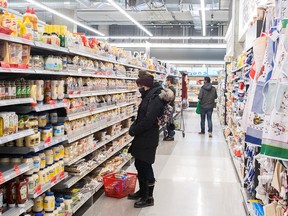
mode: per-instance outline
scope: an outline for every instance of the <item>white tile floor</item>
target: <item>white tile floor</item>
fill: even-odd
[[[133,207],[134,201],[127,200],[126,198],[120,199],[109,198],[102,195],[97,201],[83,216],[187,216],[246,216],[242,203],[242,197],[240,191],[240,187],[226,145],[220,124],[217,117],[216,111],[214,111],[213,116],[214,129],[213,138],[209,138],[208,134],[204,135],[198,135],[200,124],[200,116],[196,114],[194,110],[187,110],[184,114],[186,122],[186,135],[184,139],[178,131],[174,142],[161,142],[158,148],[154,169],[157,180],[154,197],[155,199],[155,206],[141,209],[136,209]],[[128,169],[135,171],[133,166]]]

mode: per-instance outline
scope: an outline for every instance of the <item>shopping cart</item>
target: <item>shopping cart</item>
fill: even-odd
[[[181,104],[180,109],[181,110],[176,111],[173,117],[174,124],[176,132],[177,131],[181,131],[182,133],[183,139],[185,136],[185,124],[183,112],[183,107]]]

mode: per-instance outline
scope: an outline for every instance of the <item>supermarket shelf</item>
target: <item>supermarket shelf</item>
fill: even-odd
[[[253,216],[252,215],[254,214],[251,214],[252,212],[251,206],[249,202],[247,194],[245,190],[245,188],[241,188],[240,190],[243,198],[243,204],[247,215]]]
[[[4,100],[0,100],[0,107],[5,106],[15,105],[24,104],[28,104],[33,102],[33,98],[19,98],[17,99],[12,99]]]
[[[127,106],[134,104],[136,103],[134,102],[130,102],[128,103],[124,103],[117,105],[111,105],[104,107],[96,109],[92,111],[86,111],[78,113],[72,114],[68,114],[67,116],[67,120],[70,121],[77,119],[82,118],[96,114],[108,111],[122,107]]]
[[[69,166],[73,164],[81,159],[95,151],[103,146],[108,143],[119,137],[124,134],[128,132],[130,130],[127,128],[125,129],[124,129],[118,134],[114,136],[109,139],[103,141],[99,143],[94,145],[94,148],[91,149],[80,155],[66,163],[65,162],[65,166]]]
[[[69,53],[69,50],[66,48],[61,47],[48,44],[40,42],[34,41],[34,47],[41,48],[41,49],[46,50],[58,52],[65,53]]]
[[[2,216],[19,216],[24,213],[32,207],[33,207],[34,203],[32,200],[28,200],[25,204],[25,207],[22,208],[20,207],[9,208],[8,210],[3,213],[2,212]]]
[[[141,70],[145,70],[153,73],[164,74],[164,73],[160,71],[152,70],[146,68],[133,65],[110,59],[105,57],[99,56],[81,51],[71,48],[70,49],[51,45],[40,42],[25,39],[4,34],[0,34],[0,40],[2,40],[24,44],[32,46],[32,48],[38,48],[44,50],[46,50],[63,53],[68,53],[82,56],[97,60],[108,62],[125,66],[125,67],[136,68]]]
[[[13,111],[16,111],[18,113],[23,113],[36,112],[40,112],[52,110],[56,109],[65,108],[67,107],[67,104],[62,102],[58,103],[52,104],[46,104],[34,106],[21,106],[13,107]]]
[[[34,167],[33,163],[27,164],[14,164],[8,163],[6,164],[2,163],[0,167],[0,185],[11,180],[20,175],[21,175],[34,168]]]
[[[137,114],[136,112],[132,114],[119,119],[108,122],[103,123],[99,122],[99,124],[95,126],[96,125],[88,127],[80,131],[75,132],[72,134],[68,135],[68,142],[71,143],[76,141],[82,138],[94,133],[112,125],[129,118],[134,116]]]
[[[0,33],[0,40],[10,41],[11,42],[20,43],[22,44],[34,46],[34,42],[31,40],[26,39],[22,38],[9,35]]]
[[[73,207],[72,212],[74,214],[76,213],[78,209],[82,206],[97,192],[103,187],[103,183],[101,182],[99,182],[99,184],[94,191],[87,193],[86,193],[85,197],[80,200],[82,201],[80,201]],[[115,172],[117,172],[121,170],[131,159],[131,158],[127,160],[118,167]]]
[[[29,130],[24,130],[13,134],[1,137],[0,138],[0,145],[4,144],[11,141],[16,140],[20,138],[26,137],[27,136],[32,135],[34,134],[34,130],[32,129],[27,129]]]
[[[243,69],[248,66],[250,65],[247,64],[245,64],[241,67],[237,68],[229,73],[234,73],[239,71]]]
[[[120,90],[108,91],[105,90],[97,92],[92,91],[90,92],[86,92],[80,93],[80,92],[76,94],[68,94],[64,97],[69,98],[77,98],[82,97],[97,96],[101,95],[116,94],[127,93],[132,92],[136,92],[136,90]]]
[[[68,139],[66,135],[58,137],[53,137],[50,142],[45,143],[43,140],[39,145],[31,147],[0,147],[0,150],[1,154],[9,154],[13,155],[17,154],[22,155],[27,154],[31,152],[38,152],[55,145],[62,142],[66,141]]]
[[[105,159],[91,167],[84,172],[79,176],[70,176],[72,177],[66,180],[63,184],[65,188],[69,188],[71,187],[83,178],[88,174],[91,172],[103,163],[109,159],[118,152],[128,145],[134,139],[131,139],[128,141],[122,146],[118,148],[109,154]]]
[[[134,80],[138,79],[137,78],[137,77],[115,76],[105,75],[98,75],[94,73],[96,72],[86,71],[78,72],[73,70],[51,71],[52,70],[36,69],[32,68],[28,69],[8,68],[4,68],[0,67],[0,73],[4,73],[27,74],[33,74],[48,75],[63,76],[67,76],[86,77],[96,78],[115,79]]]
[[[32,199],[34,199],[41,195],[42,194],[56,185],[68,177],[68,173],[64,173],[61,177],[61,175],[56,176],[56,178],[52,181],[49,182],[42,186],[40,186],[34,194],[28,194],[28,197]]]

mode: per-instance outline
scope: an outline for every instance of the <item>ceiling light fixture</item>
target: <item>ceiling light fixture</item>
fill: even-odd
[[[117,40],[125,39],[134,40],[190,40],[188,39],[195,40],[224,40],[225,38],[226,37],[216,36],[207,37],[197,36],[178,36],[180,37],[174,36],[155,36],[151,37],[145,36],[108,36],[104,37],[97,37],[97,39],[101,39],[108,40],[106,39]],[[88,38],[92,38],[96,36],[87,36]]]
[[[50,8],[45,5],[40,3],[35,0],[25,0],[28,2],[40,8],[49,12],[66,20],[77,25],[77,26],[81,26],[81,27],[86,29],[101,36],[105,36],[106,35],[97,30],[81,23],[71,18],[60,13],[55,10]]]
[[[206,24],[205,9],[205,0],[200,0],[201,6],[202,23],[202,26],[203,36],[206,36]]]
[[[120,12],[124,15],[129,19],[137,26],[150,36],[153,36],[153,34],[149,31],[137,21],[132,17],[123,9],[116,3],[115,4],[114,0],[107,0],[107,2],[108,2]]]
[[[221,49],[226,49],[226,44],[203,44],[199,43],[189,44],[169,43],[149,43],[149,46],[152,48],[166,48],[175,49],[180,48],[178,49],[185,48],[196,48]],[[145,48],[147,44],[143,43],[111,43],[111,45],[119,47],[134,48]]]

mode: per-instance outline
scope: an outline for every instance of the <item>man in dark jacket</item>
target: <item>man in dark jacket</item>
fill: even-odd
[[[215,99],[217,99],[217,92],[215,87],[210,83],[211,81],[212,80],[208,77],[205,77],[204,80],[204,85],[201,87],[198,99],[201,100],[201,132],[198,133],[201,134],[205,134],[205,118],[207,114],[208,127],[209,137],[212,137],[212,117],[213,109],[215,105]]]
[[[153,191],[154,189],[155,179],[152,165],[155,160],[156,150],[159,140],[159,130],[158,119],[163,113],[165,105],[172,99],[173,93],[171,93],[169,97],[168,92],[163,90],[159,83],[154,83],[154,76],[140,70],[139,77],[136,82],[139,88],[139,90],[142,96],[142,100],[138,110],[137,118],[130,128],[129,134],[134,137],[129,151],[135,159],[135,166],[138,172],[139,190],[135,193],[128,196],[128,199],[136,200],[141,199],[133,205],[136,208],[141,208],[154,205]]]

